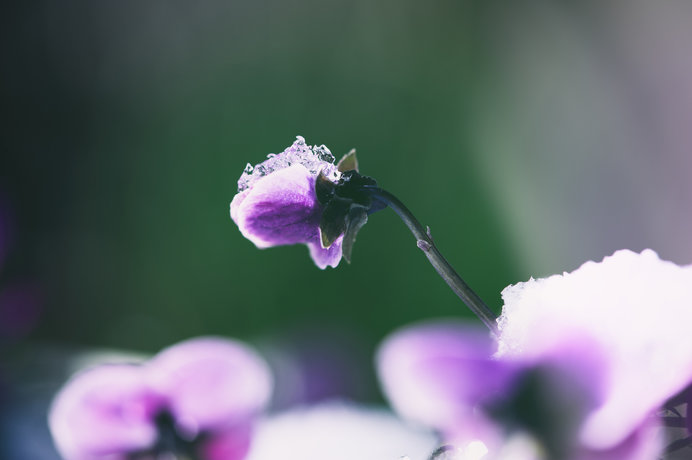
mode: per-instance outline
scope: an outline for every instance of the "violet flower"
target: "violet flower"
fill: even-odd
[[[199,338],[183,342],[164,350],[150,360],[140,365],[115,364],[99,366],[75,375],[56,395],[49,413],[49,424],[57,449],[66,460],[125,460],[171,458],[194,460],[238,460],[244,458],[249,448],[253,421],[269,400],[272,384],[268,367],[255,351],[238,342],[217,338]]]
[[[319,175],[335,183],[341,178],[341,172],[334,163],[334,157],[326,146],[308,146],[302,137],[298,136],[296,141],[280,154],[270,154],[267,160],[254,166],[248,165],[238,181],[238,191],[230,205],[230,214],[232,219],[238,226],[242,234],[259,248],[264,248],[283,245],[306,244],[313,260],[319,268],[336,267],[340,262],[342,255],[342,238],[341,234],[328,244],[323,244],[320,233],[320,223],[324,209],[316,194],[316,182]]]
[[[663,440],[659,433],[661,407],[692,383],[692,337],[688,332],[692,314],[692,266],[681,267],[659,259],[653,251],[647,250],[639,254],[621,250],[599,263],[588,262],[573,272],[510,286],[503,291],[504,306],[496,345],[463,327],[448,325],[417,326],[391,335],[378,354],[378,369],[385,393],[395,408],[405,416],[436,428],[458,451],[456,458],[472,458],[467,447],[482,443],[488,455],[476,458],[502,459],[510,440],[519,438],[532,440],[531,458],[600,459],[654,459],[661,453]],[[674,425],[685,427],[687,420],[678,413]]]

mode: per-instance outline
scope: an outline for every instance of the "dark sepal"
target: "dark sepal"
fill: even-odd
[[[330,247],[339,236],[346,230],[347,226],[346,217],[349,212],[352,201],[335,196],[327,203],[323,211],[319,226],[320,231],[321,245],[325,249]]]
[[[355,203],[363,206],[369,209],[372,204],[371,192],[366,191],[366,187],[377,187],[377,182],[372,178],[367,176],[361,175],[354,170],[343,172],[335,188],[335,194],[340,197],[348,199]]]
[[[354,150],[340,160],[339,167],[342,172],[340,180],[336,183],[331,182],[328,177],[321,174],[317,178],[315,189],[318,200],[324,207],[319,226],[320,232],[320,243],[323,248],[329,248],[339,236],[343,234],[342,253],[344,258],[350,263],[353,245],[359,231],[367,221],[369,214],[386,207],[386,203],[372,197],[372,188],[377,186],[376,181],[370,177],[360,175],[356,169],[341,170],[341,168],[358,168]]]
[[[330,180],[324,175],[321,170],[315,182],[315,191],[319,204],[325,205],[331,200],[335,193],[336,184]]]
[[[351,262],[352,249],[358,232],[367,222],[368,218],[368,211],[362,206],[352,204],[346,219],[346,231],[345,231],[342,243],[342,254],[345,260],[349,263]]]
[[[373,196],[371,205],[367,211],[369,215],[381,210],[382,210],[388,207],[388,204],[382,200],[377,198],[376,196]]]
[[[341,158],[337,165],[338,172],[344,172],[354,170],[358,173],[358,163],[356,155],[356,150],[352,149],[346,154]]]

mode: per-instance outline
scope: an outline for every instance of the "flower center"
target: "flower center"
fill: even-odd
[[[198,452],[198,447],[205,437],[205,433],[200,433],[191,438],[182,435],[176,426],[175,419],[169,411],[163,410],[156,415],[154,419],[158,434],[157,440],[155,444],[152,448],[142,451],[133,452],[127,455],[127,460],[200,460]]]

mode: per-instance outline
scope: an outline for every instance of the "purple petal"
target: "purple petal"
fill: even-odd
[[[328,266],[337,267],[342,257],[342,247],[343,235],[340,235],[329,248],[323,249],[318,239],[307,243],[311,258],[320,269],[324,269]]]
[[[505,363],[493,359],[494,345],[486,332],[460,323],[433,323],[420,326],[410,327],[395,333],[385,340],[378,353],[377,366],[384,391],[394,408],[403,415],[447,433],[457,432],[469,427],[469,420],[475,407],[497,394],[503,393],[513,378],[517,370],[512,363]]]
[[[157,436],[153,418],[162,405],[162,399],[147,387],[140,367],[127,365],[108,365],[78,374],[58,393],[50,410],[49,425],[56,445],[63,457],[69,460],[85,460],[113,454],[116,459],[127,452],[144,449],[153,445]]]
[[[248,347],[238,342],[219,338],[199,338],[186,341],[164,350],[151,360],[147,367],[151,384],[160,392],[168,397],[170,409],[177,421],[180,429],[192,437],[202,430],[215,430],[245,422],[259,412],[268,402],[272,387],[272,379],[267,366],[259,355]]]
[[[242,234],[259,248],[308,242],[318,239],[318,228],[322,210],[315,195],[315,176],[303,166],[299,164],[275,171],[255,182],[252,187],[236,195],[230,205],[230,216],[238,226]]]

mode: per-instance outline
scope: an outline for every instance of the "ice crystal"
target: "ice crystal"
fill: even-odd
[[[295,142],[281,153],[277,154],[270,153],[267,160],[254,166],[249,163],[238,181],[238,193],[247,189],[258,180],[267,175],[275,171],[297,164],[302,165],[310,171],[310,173],[316,176],[321,171],[328,177],[334,181],[338,180],[341,175],[334,164],[335,157],[325,145],[315,146],[306,145],[305,139],[301,136],[297,136]]]

